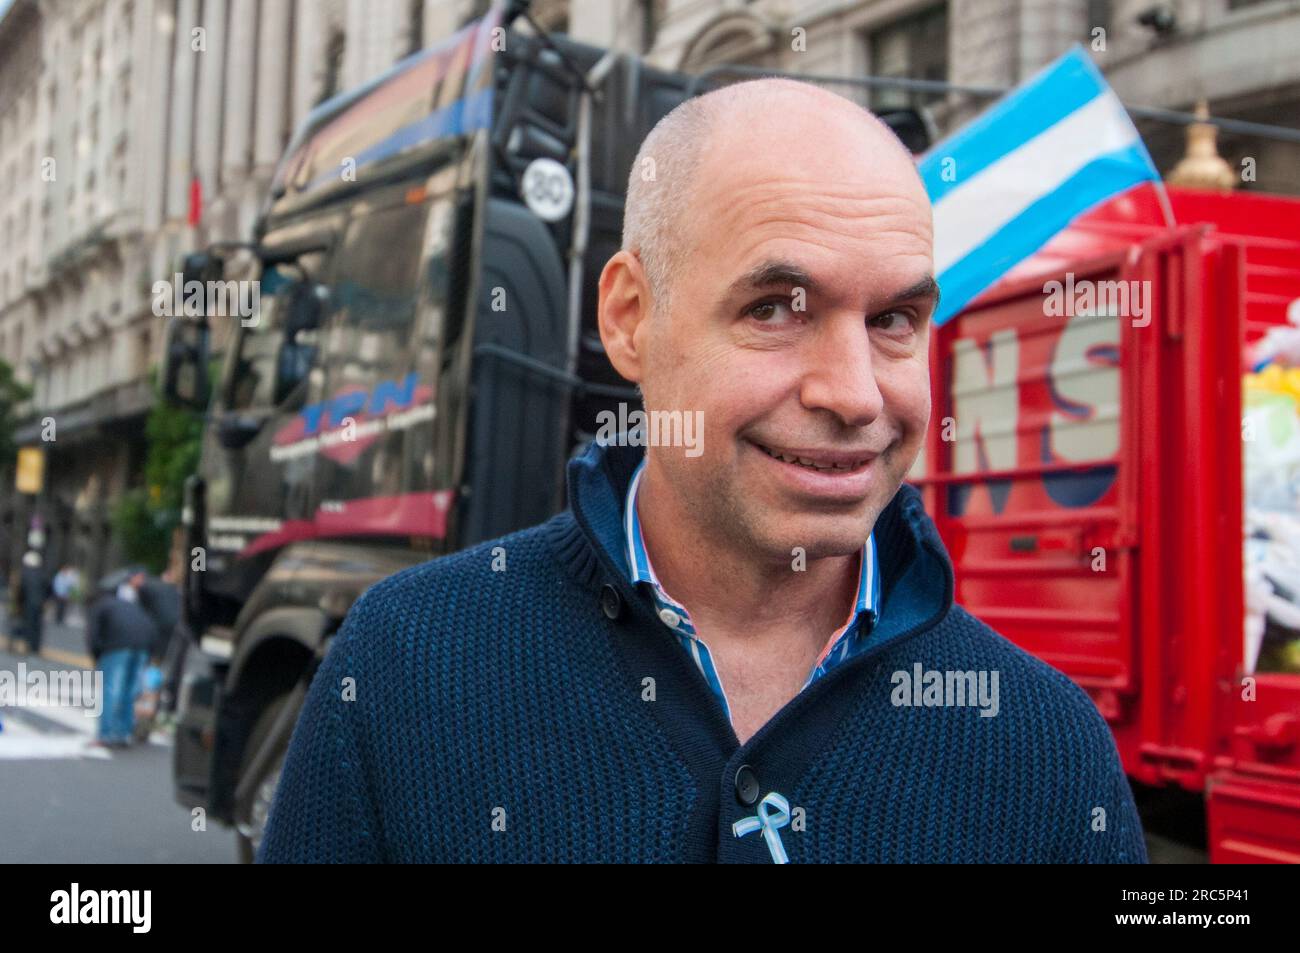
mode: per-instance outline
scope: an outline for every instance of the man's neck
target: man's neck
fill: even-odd
[[[728,628],[756,633],[776,633],[795,626],[819,647],[850,615],[860,568],[858,555],[809,560],[803,568],[795,569],[795,553],[786,558],[759,558],[730,539],[722,539],[699,525],[668,489],[651,462],[646,465],[635,498],[645,543],[660,584],[673,599],[684,605],[698,623],[700,616],[728,621]]]

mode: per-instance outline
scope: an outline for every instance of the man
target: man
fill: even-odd
[[[55,575],[51,585],[51,590],[56,602],[55,611],[55,621],[60,625],[64,624],[67,608],[78,586],[79,574],[75,568],[69,565],[64,565]]]
[[[103,593],[91,609],[87,621],[87,643],[89,653],[103,676],[103,701],[98,734],[93,746],[121,749],[129,745],[134,733],[134,704],[143,670],[148,662],[150,648],[158,640],[157,630],[153,619],[139,604],[139,591],[145,580],[145,572],[133,569],[116,589]]]
[[[151,648],[151,656],[161,660],[167,653],[181,616],[180,595],[177,586],[171,582],[168,574],[160,578],[141,573],[138,584],[134,584],[142,607],[154,621],[157,633],[157,640]]]
[[[55,622],[62,626],[66,613],[66,605],[69,597],[70,587],[68,583],[67,566],[59,568],[51,580],[50,591],[55,603]]]
[[[1084,692],[953,605],[951,565],[914,489],[899,486],[918,453],[929,416],[928,323],[935,304],[930,207],[909,155],[876,118],[829,92],[786,80],[754,80],[682,104],[649,134],[632,169],[622,248],[606,265],[599,284],[600,332],[613,366],[642,389],[647,412],[700,416],[703,446],[595,446],[569,465],[569,510],[544,525],[408,570],[373,587],[358,601],[313,683],[290,747],[260,856],[263,861],[1005,861],[1092,862],[1145,861],[1142,832],[1109,729]]]
[[[160,711],[174,711],[182,671],[187,640],[180,628],[182,610],[180,593],[174,567],[168,567],[160,578],[146,577],[139,590],[141,604],[154,620],[159,638],[150,651],[163,673],[163,681],[160,699]]]
[[[44,568],[41,555],[35,550],[30,550],[23,556],[19,592],[23,631],[28,653],[39,657],[43,640],[44,608],[51,591],[49,578]]]

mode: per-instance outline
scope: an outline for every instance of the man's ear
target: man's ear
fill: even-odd
[[[639,259],[631,252],[622,249],[609,259],[602,272],[598,288],[598,324],[601,339],[610,361],[621,376],[639,385],[642,377],[644,357],[638,347],[646,338],[637,333],[643,322],[650,317],[651,303],[648,282]]]

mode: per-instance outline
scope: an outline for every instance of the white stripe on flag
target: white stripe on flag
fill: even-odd
[[[934,207],[935,229],[935,269],[940,275],[972,252],[1033,203],[1052,192],[1093,161],[1140,141],[1124,107],[1112,91],[1107,90],[1033,139],[1003,157],[943,197]]]

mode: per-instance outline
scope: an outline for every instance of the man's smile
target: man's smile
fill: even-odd
[[[803,497],[812,497],[825,502],[856,504],[863,500],[877,481],[879,468],[875,463],[880,454],[864,449],[849,450],[772,446],[746,439],[744,445],[754,451],[752,455],[785,489]]]
[[[849,473],[866,467],[877,454],[873,451],[865,450],[836,450],[826,449],[792,448],[762,443],[754,441],[755,445],[777,460],[823,471],[831,471],[837,473]]]

